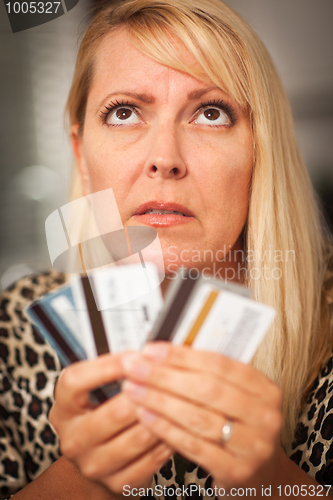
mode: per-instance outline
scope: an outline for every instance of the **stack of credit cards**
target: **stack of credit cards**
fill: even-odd
[[[274,318],[276,313],[273,308],[251,300],[251,291],[243,286],[232,284],[197,273],[194,278],[187,270],[182,269],[170,284],[164,302],[161,293],[157,268],[153,263],[146,263],[144,268],[139,264],[114,267],[92,271],[87,275],[74,275],[69,283],[33,302],[26,310],[44,337],[56,351],[63,366],[84,359],[92,359],[107,352],[115,353],[127,350],[140,350],[147,341],[166,340],[178,345],[187,345],[197,349],[215,351],[244,362],[250,361]],[[120,391],[119,381],[96,391],[95,399],[101,401]]]
[[[176,278],[170,285],[163,309],[157,319],[148,340],[166,340],[178,345],[187,345],[197,349],[214,351],[246,363],[250,361],[273,320],[276,314],[275,309],[250,299],[251,294],[250,290],[242,286],[229,283],[216,279],[197,274],[193,278],[187,270]]]
[[[66,366],[79,360],[92,359],[107,352],[115,353],[126,350],[138,350],[142,348],[163,306],[163,301],[159,281],[159,277],[156,266],[147,262],[144,268],[139,264],[100,269],[85,275],[74,275],[69,283],[42,297],[34,302],[27,308],[27,312],[41,333],[56,351],[62,365]],[[120,391],[120,383],[116,382],[94,392],[93,399],[100,402]]]

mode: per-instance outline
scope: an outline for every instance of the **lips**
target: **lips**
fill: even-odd
[[[142,215],[146,212],[150,210],[164,210],[169,211],[180,212],[183,216],[190,217],[194,217],[194,214],[186,207],[180,204],[171,202],[151,201],[143,204],[139,206],[136,210],[133,215]]]
[[[134,213],[132,217],[140,224],[147,225],[157,228],[157,229],[170,228],[174,226],[178,226],[191,223],[195,220],[194,214],[186,207],[178,203],[154,200],[154,201],[147,202],[139,206]],[[157,212],[161,210],[161,214]]]

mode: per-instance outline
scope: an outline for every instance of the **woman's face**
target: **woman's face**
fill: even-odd
[[[179,266],[216,270],[233,266],[230,262],[219,262],[230,249],[241,248],[240,235],[247,218],[249,191],[253,162],[253,141],[248,117],[232,99],[213,84],[201,81],[187,74],[155,62],[135,48],[125,30],[119,30],[104,39],[96,56],[93,80],[88,97],[83,132],[80,137],[77,126],[72,127],[72,144],[79,165],[84,195],[112,187],[124,226],[149,225],[157,229],[163,252],[166,275],[170,275]],[[161,212],[165,210],[180,212],[170,214],[146,213],[150,209]]]

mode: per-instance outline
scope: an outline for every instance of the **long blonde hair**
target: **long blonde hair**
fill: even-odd
[[[108,4],[99,11],[87,28],[79,50],[74,77],[67,105],[71,125],[78,123],[83,131],[87,97],[94,73],[94,59],[101,41],[114,30],[123,27],[131,34],[133,42],[141,51],[158,62],[203,80],[209,79],[234,99],[244,109],[248,110],[253,131],[255,154],[248,218],[245,230],[245,251],[247,256],[245,282],[252,290],[255,299],[273,306],[278,312],[277,318],[253,360],[253,364],[281,387],[284,393],[282,443],[286,449],[292,442],[299,413],[306,393],[332,350],[332,332],[328,324],[327,306],[321,303],[325,269],[324,240],[316,198],[296,142],[291,111],[281,83],[273,64],[264,46],[252,29],[231,9],[219,0],[127,0],[114,4]],[[179,39],[199,64],[193,68],[179,52],[179,44],[171,43],[174,38]]]

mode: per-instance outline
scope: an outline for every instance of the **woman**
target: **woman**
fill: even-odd
[[[242,282],[252,289],[254,298],[275,307],[279,314],[250,367],[219,355],[161,344],[147,346],[142,355],[127,353],[78,364],[65,370],[56,387],[56,399],[50,418],[60,437],[62,451],[88,479],[73,482],[80,494],[109,495],[122,495],[124,485],[147,488],[154,477],[156,484],[216,486],[232,493],[231,488],[255,488],[258,497],[271,489],[271,497],[289,495],[284,485],[303,485],[301,496],[320,494],[319,481],[330,485],[329,449],[332,437],[322,426],[330,415],[329,395],[319,395],[315,387],[328,388],[332,345],[329,311],[332,295],[329,269],[330,247],[325,245],[312,188],[296,145],[289,106],[269,56],[252,30],[229,8],[217,0],[195,1],[132,0],[103,8],[92,21],[82,41],[68,103],[73,149],[77,160],[83,195],[112,187],[124,225],[151,225],[158,228],[167,277],[162,286],[166,290],[174,269],[182,265],[200,270],[209,267],[212,274]],[[97,408],[89,406],[88,397],[91,388],[121,377],[126,378],[123,393]],[[43,484],[51,485],[57,476],[56,463],[46,471]],[[43,488],[40,477],[30,487],[30,492]],[[155,214],[148,211],[174,210],[179,214]],[[63,470],[72,472],[73,467],[62,457]],[[297,467],[289,458],[293,456],[301,467]],[[212,260],[203,257],[208,250]]]
[[[125,357],[122,367],[105,360],[94,361],[94,375],[87,371],[87,381],[83,380],[84,365],[68,370],[58,385],[56,402],[50,417],[59,433],[64,453],[76,461],[85,474],[106,484],[112,491],[120,492],[123,484],[148,485],[159,461],[147,466],[147,451],[158,439],[169,447],[164,452],[182,452],[188,460],[198,463],[211,474],[215,482],[229,488],[236,485],[277,485],[289,480],[290,462],[280,446],[280,426],[282,447],[290,454],[301,406],[321,367],[331,355],[332,332],[328,327],[328,308],[320,301],[324,270],[323,240],[312,190],[295,142],[290,110],[270,59],[256,36],[231,10],[219,2],[174,2],[130,1],[101,11],[90,26],[82,42],[68,105],[72,126],[72,140],[84,194],[113,187],[124,225],[149,224],[157,228],[163,251],[166,274],[170,276],[170,248],[174,246],[177,267],[184,263],[180,254],[185,248],[190,256],[186,266],[202,269],[207,262],[194,262],[194,250],[211,250],[215,258],[210,269],[217,265],[223,277],[228,277],[229,258],[221,262],[215,257],[224,244],[229,249],[234,270],[243,266],[238,250],[243,250],[248,259],[242,276],[236,273],[253,291],[255,298],[274,306],[278,311],[278,318],[252,364],[262,372],[210,354],[163,346],[150,347],[145,356]],[[109,416],[109,427],[78,445],[78,434],[102,422],[104,412],[118,412],[117,399],[86,415],[76,400],[97,384],[106,382],[109,377],[97,368],[108,362],[114,377],[125,376],[124,393],[136,407],[129,417],[131,423],[138,419],[140,423],[128,429],[129,421],[120,424]],[[141,424],[148,428],[151,441],[135,450],[131,446],[134,432],[141,432]],[[225,422],[233,421],[233,432],[224,448],[219,441]],[[187,211],[187,217],[147,214],[148,209]],[[294,484],[308,484],[309,476],[292,469]],[[190,386],[199,388],[189,397]]]

